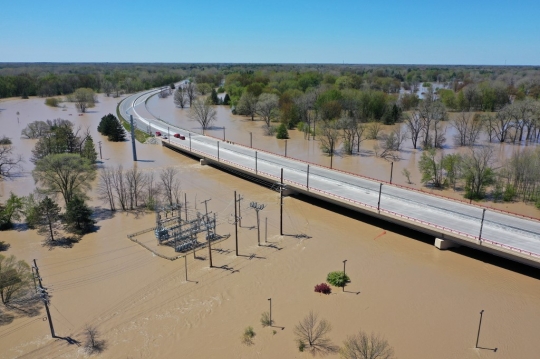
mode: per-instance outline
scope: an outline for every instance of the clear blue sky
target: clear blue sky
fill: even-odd
[[[153,1],[113,1],[5,0],[0,3],[0,62],[247,62],[270,63],[343,63],[438,64],[477,64],[540,65],[540,0],[470,0],[440,1],[434,0],[346,1],[286,0],[258,1],[163,0]]]

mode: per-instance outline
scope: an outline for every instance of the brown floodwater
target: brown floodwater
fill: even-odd
[[[276,192],[238,178],[156,145],[138,145],[139,162],[133,165],[129,142],[111,144],[95,132],[101,116],[114,111],[117,99],[100,98],[100,103],[89,114],[78,116],[70,103],[67,111],[47,108],[41,99],[1,101],[0,121],[4,134],[14,137],[14,145],[24,154],[29,154],[34,142],[18,138],[13,115],[20,110],[20,129],[33,120],[62,117],[89,127],[95,141],[102,140],[105,165],[139,166],[143,170],[158,170],[166,166],[177,166],[182,172],[182,190],[187,193],[190,207],[203,210],[202,200],[211,199],[208,209],[218,214],[218,234],[233,236],[213,246],[213,268],[209,268],[207,248],[197,252],[199,259],[188,256],[188,282],[185,278],[183,259],[168,262],[126,238],[127,234],[152,227],[156,218],[151,214],[97,212],[99,231],[86,236],[72,248],[47,249],[41,245],[42,238],[31,230],[0,232],[0,239],[12,244],[7,252],[27,261],[37,259],[41,276],[51,295],[51,315],[58,335],[84,341],[83,330],[86,323],[96,325],[107,345],[103,358],[162,358],[175,357],[198,358],[280,358],[311,357],[306,353],[299,353],[295,345],[294,326],[312,309],[330,321],[333,328],[328,337],[338,346],[348,336],[360,330],[384,334],[399,358],[536,358],[539,348],[536,335],[540,330],[540,288],[537,271],[465,249],[444,252],[436,249],[431,238],[382,222],[372,221],[344,210],[330,210],[318,202],[290,197],[284,199],[284,236],[279,236],[279,198]],[[0,325],[0,358],[86,358],[82,348],[61,339],[51,339],[43,308],[35,317],[1,307],[2,315],[15,317]],[[280,141],[262,135],[260,124],[220,112],[220,117],[229,116],[232,120],[225,125],[233,141],[239,142],[247,128],[256,133],[257,146],[280,149]],[[325,281],[327,272],[341,269],[345,260],[351,281],[344,292],[336,288],[327,296],[312,292],[314,285]],[[31,192],[34,180],[29,175],[0,183],[0,194],[5,197],[11,191],[21,195]],[[239,258],[234,255],[233,190],[242,194],[242,226],[239,231]],[[305,141],[299,136],[290,140],[289,152],[307,148],[306,158],[325,160],[313,141]],[[260,213],[263,246],[257,246],[256,214],[248,207],[251,201],[267,204]],[[277,328],[261,328],[260,314],[268,310],[268,298],[272,298],[272,315]],[[241,344],[241,333],[250,324],[255,329],[254,346]],[[475,348],[480,310],[484,310],[479,346],[485,349]],[[350,159],[377,164],[379,159],[358,156]],[[268,246],[264,242],[264,219],[268,217]],[[171,248],[159,248],[162,253],[175,254]],[[153,241],[149,233],[140,237],[142,241]],[[412,154],[404,163],[413,164]],[[102,206],[94,198],[92,206]],[[33,167],[27,162],[26,172]]]

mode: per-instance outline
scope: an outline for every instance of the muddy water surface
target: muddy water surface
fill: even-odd
[[[98,231],[88,235],[72,248],[49,250],[41,245],[41,238],[31,230],[1,232],[0,237],[12,245],[8,252],[28,261],[37,258],[44,284],[50,288],[53,318],[57,335],[83,341],[83,327],[88,323],[96,325],[107,343],[103,358],[157,358],[178,357],[201,358],[290,358],[311,356],[297,351],[294,339],[294,326],[312,309],[332,323],[331,339],[337,344],[358,330],[381,333],[389,340],[398,358],[535,358],[540,347],[536,338],[540,328],[540,287],[536,272],[518,267],[506,269],[507,263],[463,250],[442,252],[434,248],[431,239],[379,222],[362,222],[353,214],[329,211],[318,204],[291,198],[285,198],[284,236],[279,236],[279,199],[277,193],[206,166],[156,145],[138,145],[140,162],[135,164],[145,170],[156,170],[172,164],[182,170],[182,190],[187,192],[190,206],[203,210],[202,200],[211,199],[208,209],[218,214],[218,233],[233,235],[229,239],[214,246],[213,256],[214,268],[209,268],[207,250],[198,251],[198,259],[188,256],[188,282],[185,277],[183,260],[166,261],[127,239],[126,234],[154,226],[154,215],[111,213],[105,210],[98,211]],[[0,325],[0,358],[86,358],[82,348],[60,339],[52,340],[42,311],[32,318],[16,312],[10,324]],[[130,143],[110,144],[94,132],[101,115],[114,111],[116,100],[103,99],[93,113],[78,117],[73,109],[72,120],[90,127],[96,141],[103,140],[104,165],[132,166]],[[27,121],[50,118],[57,113],[44,105],[42,99],[32,99],[16,107],[9,101],[0,102],[2,124],[9,120],[8,113],[33,109]],[[313,293],[313,285],[324,282],[327,272],[341,269],[345,258],[351,281],[344,292],[337,288],[328,296]],[[268,244],[258,247],[255,213],[248,208],[250,200],[268,205],[261,212],[262,224],[268,216]],[[233,190],[238,190],[245,199],[241,204],[242,226],[239,231],[239,258],[234,255]],[[34,185],[30,177],[1,183],[2,196],[10,192],[27,195]],[[278,140],[262,136],[259,123],[232,116],[240,124],[259,131],[257,145],[279,148]],[[262,328],[259,322],[261,313],[268,310],[268,298],[272,298],[272,315],[278,328]],[[250,325],[255,329],[254,346],[244,346],[240,339],[243,329]],[[479,312],[483,308],[484,314],[479,346],[487,349],[475,349]],[[17,140],[14,134],[16,148],[30,151],[29,140]],[[301,146],[313,147],[313,160],[319,148],[308,141],[296,141]],[[94,199],[91,205],[100,206],[100,202]]]

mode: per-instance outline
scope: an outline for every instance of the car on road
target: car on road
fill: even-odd
[[[165,134],[163,137],[162,135],[162,139],[167,139],[168,138]]]
[[[162,135],[160,131],[156,131],[156,136],[161,136]]]
[[[179,139],[181,140],[185,140],[185,136],[184,136],[180,134],[176,133],[175,135],[174,133],[174,137]]]

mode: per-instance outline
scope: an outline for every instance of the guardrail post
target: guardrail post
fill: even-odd
[[[481,244],[481,239],[483,227],[484,219],[486,211],[486,209],[484,208],[482,213],[481,224],[479,234],[479,240]]]

